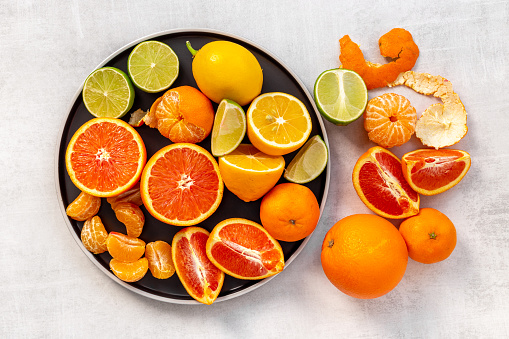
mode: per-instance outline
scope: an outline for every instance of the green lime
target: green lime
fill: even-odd
[[[173,50],[167,45],[158,41],[146,41],[137,45],[130,54],[128,60],[128,72],[135,86],[146,92],[153,93],[160,92],[169,88],[177,78],[179,73],[179,61],[177,56]]]
[[[314,92],[315,101],[320,112],[326,119],[338,125],[347,125],[360,117],[363,113],[366,107],[368,99],[368,92],[364,81],[356,72],[345,69],[333,69],[321,73],[315,83]]]
[[[328,161],[328,150],[326,144],[319,135],[315,135],[307,141],[305,145],[303,146],[289,164],[285,170],[284,177],[289,181],[300,184],[306,183],[311,181],[318,177],[324,170]]]
[[[223,99],[219,104],[215,117],[211,137],[211,150],[213,155],[217,157],[225,155],[235,150],[244,138],[246,133],[246,118],[245,113],[240,105],[233,101],[228,99]]]
[[[134,89],[129,78],[125,73],[118,69],[113,67],[104,67],[94,71],[89,75],[84,84],[82,94],[84,103],[89,112],[96,117],[102,117],[119,118],[125,115],[131,108],[133,104],[135,94]]]

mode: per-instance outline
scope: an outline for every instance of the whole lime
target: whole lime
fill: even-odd
[[[208,98],[217,103],[224,99],[229,99],[234,101],[243,106],[248,104],[257,96],[261,93],[263,81],[263,75],[261,67],[257,59],[251,52],[241,45],[228,41],[219,40],[208,43],[196,52],[188,41],[187,46],[194,57],[192,65],[192,70],[194,78],[199,88]]]

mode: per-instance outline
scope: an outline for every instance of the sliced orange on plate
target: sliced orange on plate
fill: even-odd
[[[241,218],[231,218],[218,223],[214,228],[209,237],[206,248],[207,255],[212,262],[225,273],[239,279],[253,280],[266,278],[274,275],[282,271],[285,265],[283,252],[279,243],[260,225],[255,222]]]
[[[379,146],[370,149],[360,157],[355,165],[352,176],[354,188],[361,199],[368,208],[382,217],[397,219],[405,218],[419,213],[419,194],[413,190],[403,176],[401,161],[393,154],[389,151]]]
[[[215,301],[221,290],[224,280],[224,273],[211,262],[207,256],[206,251],[206,244],[209,237],[209,232],[203,228],[197,227],[187,227],[178,232],[174,237],[171,245],[172,251],[172,257],[178,277],[189,294],[196,300],[202,303],[210,305]]]
[[[143,172],[140,184],[141,195],[144,205],[151,215],[165,223],[177,226],[189,226],[197,224],[208,218],[218,208],[223,196],[223,183],[217,162],[207,150],[194,144],[184,143],[176,143],[165,147],[154,154],[148,162]]]
[[[469,170],[471,163],[470,155],[466,152],[461,150],[445,149],[433,150],[435,149],[420,149],[404,154],[401,160],[402,164],[403,174],[410,186],[417,192],[424,195],[433,195],[441,193],[451,188],[460,182]]]
[[[146,161],[146,150],[142,139],[135,129],[122,120],[111,118],[97,118],[88,121],[79,128],[70,140],[66,152],[65,160],[67,171],[72,181],[81,191],[97,197],[110,197],[118,195],[126,191],[136,184],[140,177]]]

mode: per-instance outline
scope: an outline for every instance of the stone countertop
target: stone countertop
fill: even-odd
[[[246,3],[220,0],[183,2],[169,1],[47,1],[9,0],[1,3],[0,54],[0,105],[3,109],[0,181],[2,221],[0,272],[0,338],[78,337],[89,338],[140,337],[272,338],[283,337],[413,338],[474,337],[496,338],[509,336],[509,186],[507,182],[509,107],[507,92],[509,41],[509,1],[458,1],[398,2],[272,1],[257,0]],[[252,40],[281,58],[299,77],[311,93],[316,77],[324,70],[339,67],[339,38],[346,34],[359,43],[368,61],[386,62],[378,53],[377,38],[396,26],[410,30],[421,52],[414,70],[444,76],[452,82],[468,113],[468,133],[455,147],[472,155],[472,168],[455,188],[434,197],[421,197],[421,207],[433,207],[445,213],[457,227],[458,244],[450,258],[431,266],[409,261],[403,281],[387,295],[373,300],[357,300],[338,291],[326,278],[320,265],[320,248],[326,232],[337,220],[354,213],[371,213],[358,198],[351,183],[351,172],[356,159],[374,144],[368,140],[361,119],[343,128],[324,121],[330,144],[331,168],[330,191],[320,222],[304,250],[278,277],[246,295],[209,306],[188,306],[155,301],[125,289],[106,276],[84,254],[72,238],[62,215],[55,183],[55,153],[61,127],[73,97],[89,73],[109,55],[130,42],[156,32],[182,28],[206,28],[220,30]],[[406,88],[370,90],[370,98],[390,90],[407,96],[419,113],[437,100],[419,95]],[[398,156],[423,145],[414,136],[407,144],[390,150]]]

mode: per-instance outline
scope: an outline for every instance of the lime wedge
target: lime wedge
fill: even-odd
[[[146,41],[137,45],[130,54],[128,60],[128,72],[135,86],[146,92],[155,93],[168,89],[172,85],[179,73],[179,61],[177,56],[173,50],[167,45],[158,41]]]
[[[338,125],[347,125],[360,117],[363,113],[366,107],[368,99],[368,92],[365,84],[363,80],[356,72],[345,69],[333,69],[321,73],[315,83],[314,92],[315,101],[320,112],[326,119]]]
[[[301,184],[309,182],[318,177],[324,170],[328,161],[328,150],[326,144],[319,135],[315,135],[306,142],[306,143],[288,165],[283,176],[290,182]]]
[[[232,100],[227,99],[223,99],[219,104],[215,117],[211,137],[211,150],[213,155],[217,157],[225,155],[236,149],[246,135],[246,118],[245,113],[241,106]]]
[[[127,75],[122,71],[116,68],[110,67],[104,67],[93,71],[85,81],[82,93],[84,103],[89,112],[96,117],[102,117],[119,118],[125,115],[131,108],[133,104],[135,94],[134,89]]]

